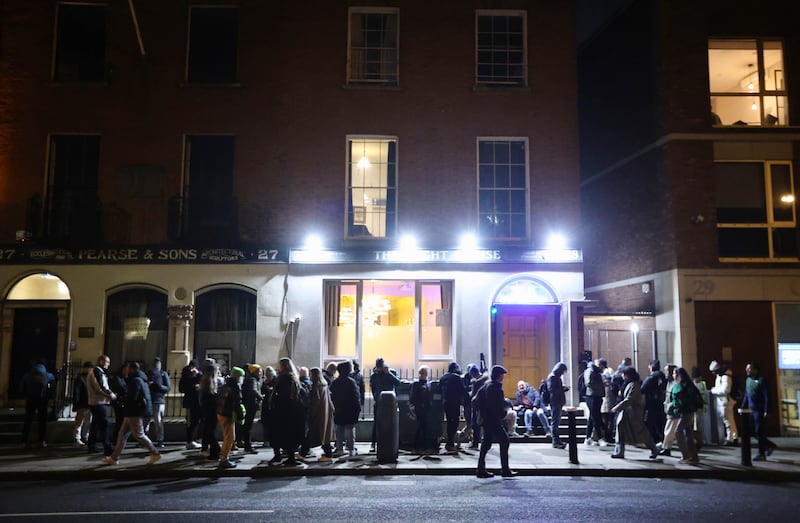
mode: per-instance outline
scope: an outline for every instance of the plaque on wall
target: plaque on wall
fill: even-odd
[[[94,327],[79,327],[78,330],[78,337],[81,338],[93,338],[95,334],[95,330]]]

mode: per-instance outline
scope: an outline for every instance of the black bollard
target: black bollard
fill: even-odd
[[[576,407],[567,407],[563,409],[567,414],[568,420],[568,436],[569,462],[572,464],[579,464],[577,448],[576,410],[577,411]]]
[[[394,391],[383,391],[378,399],[379,405],[377,410],[378,414],[373,422],[377,424],[376,429],[377,457],[378,463],[395,463],[398,461],[399,449],[399,413],[397,399]]]
[[[752,411],[751,409],[739,409],[738,411],[741,416],[741,427],[739,437],[740,435],[741,447],[741,466],[752,466],[750,433],[750,423]]]

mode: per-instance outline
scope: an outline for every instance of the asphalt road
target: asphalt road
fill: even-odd
[[[275,478],[169,479],[127,482],[111,481],[73,482],[0,482],[0,523],[7,521],[126,521],[142,523],[216,522],[347,521],[351,522],[398,521],[404,522],[531,521],[595,522],[606,521],[796,521],[798,483],[763,484],[714,480],[667,480],[632,478],[607,478],[531,477],[483,480],[460,476],[345,477]]]

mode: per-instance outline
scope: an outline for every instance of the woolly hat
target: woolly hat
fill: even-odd
[[[712,361],[709,366],[709,371],[712,372],[716,373],[721,367],[719,363],[715,360],[712,360]]]
[[[235,366],[231,368],[230,375],[233,378],[237,378],[242,377],[245,375],[245,371],[241,368]]]
[[[250,364],[248,367],[248,372],[251,374],[255,374],[256,371],[262,368],[261,367],[259,364]]]

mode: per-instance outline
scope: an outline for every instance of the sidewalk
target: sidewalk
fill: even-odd
[[[162,450],[162,460],[153,466],[145,465],[149,453],[131,441],[116,466],[103,465],[100,454],[87,454],[85,449],[66,445],[56,445],[41,449],[21,449],[15,446],[0,446],[0,481],[53,480],[83,480],[104,479],[125,480],[149,478],[188,478],[238,476],[251,477],[279,477],[349,475],[474,475],[478,452],[464,449],[457,453],[422,456],[401,452],[397,463],[378,464],[376,455],[368,453],[369,444],[357,444],[359,455],[324,463],[313,457],[295,467],[274,466],[267,462],[273,456],[272,449],[260,449],[258,454],[235,453],[231,459],[239,464],[236,468],[221,470],[216,464],[204,461],[197,450],[185,450],[183,445],[172,443]],[[632,447],[626,450],[627,459],[610,459],[613,447],[586,447],[580,443],[577,447],[579,464],[570,464],[568,449],[558,450],[545,443],[512,443],[510,450],[510,464],[522,476],[581,476],[715,479],[761,481],[800,481],[800,438],[771,438],[779,446],[766,462],[755,462],[749,467],[741,465],[741,448],[706,446],[700,452],[701,465],[695,466],[678,464],[680,453],[673,449],[673,456],[653,461],[648,460],[649,451]],[[494,471],[499,469],[498,448],[494,445],[487,459],[488,469]],[[317,456],[320,449],[313,449]]]

